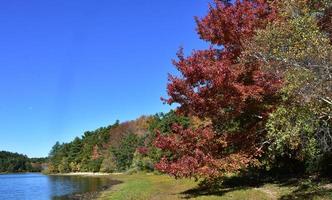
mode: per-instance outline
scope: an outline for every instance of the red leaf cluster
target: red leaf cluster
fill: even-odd
[[[143,155],[147,155],[149,151],[150,150],[146,147],[145,146],[141,147],[138,147],[137,149],[138,153],[142,154]]]
[[[215,0],[215,6],[210,5],[209,12],[203,19],[196,19],[198,25],[197,30],[201,38],[213,44],[223,46],[228,54],[229,54],[234,58],[238,56],[241,52],[242,44],[247,38],[252,37],[256,30],[265,27],[269,20],[273,20],[276,16],[275,10],[267,4],[267,0],[236,0],[234,4],[226,3],[222,1]]]
[[[200,128],[196,130],[188,129],[184,129],[180,126],[174,124],[173,129],[173,134],[166,136],[158,136],[155,142],[156,146],[171,154],[168,158],[167,156],[163,157],[160,162],[155,165],[156,168],[161,171],[172,175],[176,177],[213,177],[218,176],[222,172],[235,171],[247,166],[258,153],[258,149],[249,141],[252,141],[249,135],[226,135],[220,136],[210,127]],[[234,145],[243,143],[243,140],[247,140],[240,150],[231,154],[224,152],[227,148],[230,142]]]

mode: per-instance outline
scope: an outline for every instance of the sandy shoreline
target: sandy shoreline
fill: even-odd
[[[68,173],[64,173],[52,174],[48,174],[46,175],[55,176],[106,176],[115,175],[124,174],[122,173],[107,173],[95,172],[97,173],[91,172],[72,172]]]

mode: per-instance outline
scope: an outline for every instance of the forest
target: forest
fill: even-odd
[[[43,164],[46,164],[47,160],[47,158],[31,158],[31,159],[24,155],[16,153],[13,153],[5,151],[0,151],[0,173],[7,173],[28,172],[41,172],[43,168]]]
[[[108,173],[112,172],[137,171],[153,171],[155,163],[161,158],[162,152],[158,148],[154,147],[154,141],[156,138],[156,134],[155,130],[162,130],[165,134],[170,133],[172,124],[179,124],[188,127],[191,121],[188,117],[177,115],[173,110],[166,114],[160,113],[153,116],[143,116],[135,120],[122,123],[118,121],[107,127],[102,127],[93,131],[87,131],[80,137],[76,137],[71,143],[61,143],[57,142],[53,147],[49,155],[49,162],[48,173],[88,172],[104,172]]]
[[[50,162],[49,169],[50,173],[83,171],[104,172],[155,170],[179,178],[200,178],[211,180],[221,177],[228,173],[255,171],[282,173],[308,173],[331,174],[332,158],[332,81],[332,24],[331,20],[332,10],[331,2],[327,0],[235,1],[215,1],[209,8],[207,15],[201,18],[196,18],[198,36],[211,45],[209,49],[193,51],[190,55],[185,55],[184,50],[180,49],[173,63],[180,75],[169,75],[167,90],[169,97],[163,99],[164,103],[179,105],[176,110],[151,116],[144,116],[136,120],[123,123],[116,122],[112,125],[89,132],[69,143],[56,143],[50,153]]]

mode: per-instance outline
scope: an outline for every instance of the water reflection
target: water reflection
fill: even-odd
[[[62,197],[63,196],[71,194],[81,193],[92,192],[98,191],[105,187],[107,187],[110,183],[110,179],[103,177],[105,178],[99,177],[90,177],[68,176],[49,176],[48,178],[50,189],[51,192],[52,190],[51,196],[54,199],[64,199],[67,197]]]

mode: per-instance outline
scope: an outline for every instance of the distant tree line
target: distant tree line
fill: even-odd
[[[94,131],[88,131],[84,133],[82,137],[76,137],[71,143],[61,143],[57,142],[53,147],[49,155],[49,165],[48,169],[49,173],[85,172],[107,172],[120,171],[128,169],[131,163],[132,157],[137,148],[141,143],[141,137],[146,131],[145,127],[149,117],[141,117],[140,119],[133,121],[120,124],[118,120],[112,125],[106,127],[102,127]]]
[[[161,158],[162,152],[153,145],[157,134],[156,129],[166,134],[170,132],[172,124],[178,123],[188,127],[189,123],[189,118],[179,116],[173,111],[166,114],[161,113],[153,116],[144,116],[132,121],[121,123],[118,121],[112,125],[99,128],[94,131],[87,131],[81,137],[77,137],[71,142],[62,144],[58,142],[54,145],[49,154],[49,158],[48,173],[55,173],[82,172],[121,172],[131,170],[137,171],[142,170],[146,170],[150,171],[154,170],[154,165]]]
[[[47,162],[47,158],[29,158],[25,155],[20,154],[16,153],[13,153],[5,151],[0,151],[0,173],[6,173],[27,172],[40,172],[42,169],[42,164]]]

